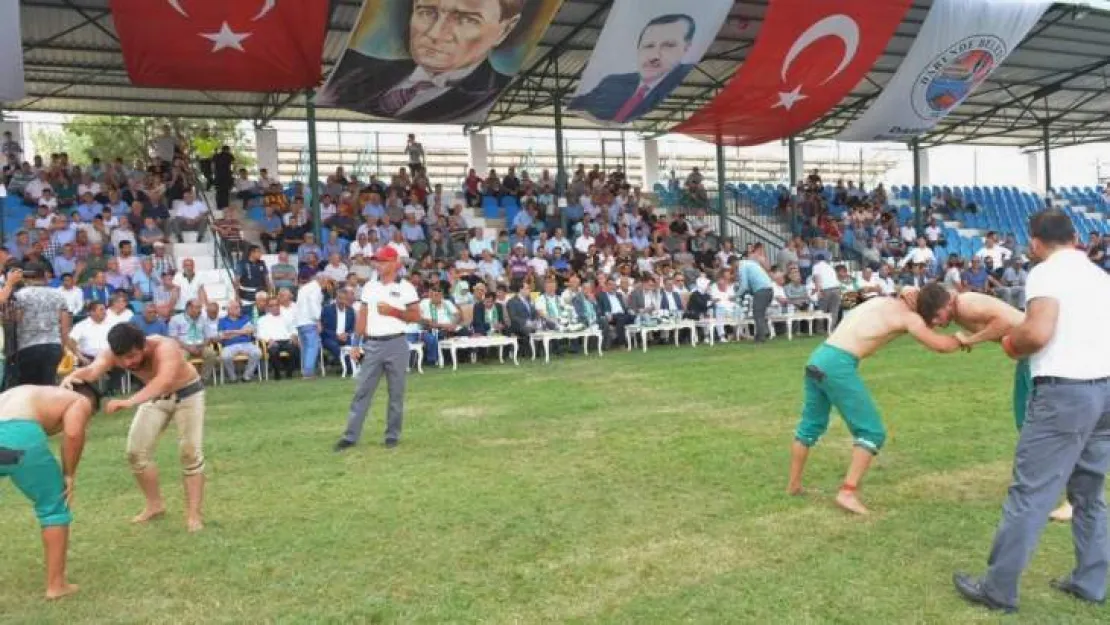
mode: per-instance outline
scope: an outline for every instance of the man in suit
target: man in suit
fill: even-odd
[[[608,324],[602,324],[602,328],[605,333],[605,343],[607,348],[614,342],[625,343],[625,327],[634,323],[635,317],[631,313],[622,295],[616,290],[616,286],[612,280],[599,277],[599,287],[602,291],[597,296],[597,316],[606,320]]]
[[[461,3],[456,0],[413,0],[407,39],[409,58],[393,60],[370,57],[351,49],[346,51],[339,65],[318,99],[319,103],[343,106],[376,116],[422,123],[446,123],[482,117],[513,77],[498,72],[489,61],[489,54],[508,39],[520,21],[525,0],[471,0]]]
[[[571,109],[583,110],[598,120],[620,123],[627,123],[639,118],[653,109],[681,84],[694,65],[681,63],[689,49],[697,28],[692,17],[684,14],[670,14],[653,18],[643,29],[639,37],[637,53],[639,72],[608,75],[590,92],[576,98],[570,104]]]
[[[480,302],[474,306],[472,327],[474,335],[487,336],[503,332],[507,326],[507,319],[504,307],[496,302],[496,297],[492,291],[487,291]]]
[[[664,287],[661,293],[660,309],[664,311],[670,311],[676,317],[681,317],[684,309],[681,293],[675,289],[673,278],[668,277],[664,279]]]
[[[508,299],[505,307],[507,310],[509,322],[509,333],[517,337],[523,350],[528,351],[531,345],[530,335],[539,329],[539,324],[537,312],[532,300],[530,284],[524,280],[518,279],[513,281],[512,288],[517,295]]]
[[[337,291],[335,301],[322,309],[320,321],[321,325],[320,335],[322,347],[338,362],[341,357],[341,348],[350,344],[355,325],[355,313],[351,305],[352,295],[349,289],[343,288]]]
[[[661,299],[659,291],[657,289],[657,283],[655,277],[650,275],[643,278],[641,286],[633,290],[629,298],[628,304],[630,309],[636,314],[645,313],[652,313],[661,309]]]

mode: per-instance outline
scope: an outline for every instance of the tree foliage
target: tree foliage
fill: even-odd
[[[33,134],[32,139],[38,153],[45,155],[57,152],[68,152],[72,162],[89,163],[94,156],[106,161],[120,157],[130,164],[137,160],[148,161],[150,142],[160,134],[163,125],[170,125],[176,135],[187,139],[197,136],[202,129],[207,129],[213,137],[230,146],[235,156],[237,165],[250,167],[254,162],[254,156],[247,147],[245,135],[238,127],[238,122],[230,120],[188,120],[177,118],[79,115],[73,118],[57,132],[38,131]]]

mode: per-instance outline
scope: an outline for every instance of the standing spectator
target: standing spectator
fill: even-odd
[[[230,205],[231,192],[234,185],[233,174],[234,157],[229,146],[225,145],[212,157],[213,183],[216,189],[216,198],[217,208],[221,210],[227,209]]]
[[[830,315],[831,319],[829,331],[838,321],[841,309],[843,294],[840,288],[836,271],[826,259],[816,261],[812,268],[812,276],[814,288],[817,295],[817,309]]]
[[[1034,389],[1014,456],[1013,477],[990,553],[986,574],[981,579],[958,573],[952,577],[957,590],[967,601],[995,610],[1010,612],[1017,610],[1020,577],[1033,554],[1053,507],[1064,492],[1074,508],[1072,531],[1076,563],[1072,572],[1051,582],[1053,589],[1086,603],[1104,603],[1107,591],[1108,545],[1105,481],[1110,467],[1110,358],[1110,330],[1104,317],[1110,306],[1110,277],[1089,262],[1085,254],[1075,248],[1075,230],[1067,213],[1051,209],[1035,214],[1031,220],[1030,257],[1039,262],[1030,273],[1026,287],[1027,309],[1024,321],[1001,340],[1002,349],[1014,359],[1029,357]]]
[[[171,166],[174,159],[175,155],[179,150],[179,143],[177,139],[173,134],[171,125],[163,125],[161,135],[152,140],[151,145],[152,152],[157,164],[159,164],[163,170],[168,170]]]
[[[26,285],[14,295],[17,324],[17,345],[16,360],[18,385],[32,384],[49,386],[55,384],[57,368],[63,354],[63,345],[68,344],[72,320],[64,298],[56,289],[45,286],[45,268],[41,265],[27,263],[22,275],[9,273],[5,289],[10,289],[22,279]]]
[[[320,272],[315,275],[313,279],[301,286],[297,293],[295,315],[295,321],[301,352],[301,363],[302,379],[314,379],[320,352],[320,344],[321,316],[324,298],[324,290],[330,281],[326,274]]]
[[[300,360],[300,351],[297,341],[297,336],[295,328],[283,315],[277,299],[268,301],[266,314],[261,316],[258,321],[257,335],[264,343],[267,350],[268,360],[274,379],[280,380],[283,369],[287,377],[291,378]]]
[[[227,314],[218,321],[218,337],[222,345],[221,358],[227,380],[233,383],[237,381],[237,374],[235,366],[235,358],[244,354],[248,359],[243,374],[243,380],[250,382],[258,372],[259,363],[261,358],[261,351],[254,341],[255,330],[250,317],[242,314],[241,306],[238,301],[233,300],[228,303]]]
[[[187,189],[181,202],[174,210],[174,214],[169,223],[169,231],[171,235],[175,236],[178,242],[185,242],[182,235],[183,231],[195,231],[197,235],[197,242],[203,241],[205,229],[207,225],[207,206],[201,201],[196,198],[195,192],[191,189]]]
[[[257,292],[271,289],[269,272],[262,258],[262,249],[255,245],[248,247],[247,257],[240,262],[236,279],[236,287],[240,301],[242,302],[244,315],[251,318]]]
[[[174,279],[175,284],[180,288],[180,298],[186,302],[195,299],[200,302],[202,307],[207,305],[208,301],[206,290],[195,272],[195,264],[194,260],[190,258],[186,258],[182,263],[182,270]]]
[[[422,144],[417,141],[414,134],[409,134],[408,137],[405,151],[408,158],[409,168],[414,177],[425,172],[425,162],[426,156]]]

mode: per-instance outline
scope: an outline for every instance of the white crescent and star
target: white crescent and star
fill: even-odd
[[[859,47],[860,39],[860,30],[858,24],[851,18],[845,15],[839,14],[829,16],[815,23],[796,39],[784,58],[781,70],[781,80],[785,83],[790,68],[799,55],[817,41],[828,36],[835,36],[842,40],[845,50],[836,69],[819,84],[825,84],[843,72],[854,59]],[[792,91],[779,93],[779,101],[772,108],[782,107],[789,111],[799,101],[809,97],[801,93],[802,85],[798,85]]]

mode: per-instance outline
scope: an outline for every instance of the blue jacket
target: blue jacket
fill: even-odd
[[[321,325],[322,329],[320,335],[322,341],[338,341],[336,331],[338,316],[338,310],[336,305],[333,303],[324,307],[321,312]],[[355,324],[356,320],[354,310],[349,305],[345,311],[345,324],[346,334],[353,337],[355,330]]]

